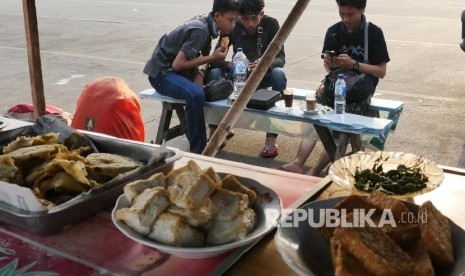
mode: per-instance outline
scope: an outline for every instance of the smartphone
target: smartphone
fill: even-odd
[[[336,52],[333,50],[328,50],[324,52],[330,56],[330,57],[334,57],[337,56]]]

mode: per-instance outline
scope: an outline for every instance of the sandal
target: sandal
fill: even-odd
[[[261,156],[264,158],[273,158],[277,156],[278,154],[278,144],[273,144],[275,145],[269,146],[265,145],[261,153]]]
[[[226,140],[228,140],[232,138],[235,134],[235,132],[229,131],[226,137]]]

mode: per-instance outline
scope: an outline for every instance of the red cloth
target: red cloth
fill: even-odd
[[[21,103],[10,108],[7,112],[16,113],[32,113],[33,111],[33,105],[30,103]],[[55,106],[46,104],[46,114],[50,114],[57,115],[63,113],[63,110]]]
[[[93,81],[87,84],[78,101],[76,109],[71,126],[77,129],[88,130],[106,134],[121,138],[129,139],[143,142],[145,138],[145,132],[140,110],[140,101],[136,94],[127,84],[124,80],[114,77],[105,77]]]

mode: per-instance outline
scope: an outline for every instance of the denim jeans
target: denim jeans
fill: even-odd
[[[266,88],[271,86],[272,90],[278,91],[282,94],[285,89],[286,89],[287,85],[287,81],[285,73],[283,69],[278,67],[276,67],[267,71],[262,80],[258,86],[258,88]],[[207,78],[207,82],[217,79],[221,77],[229,76],[233,73],[231,71],[224,73],[221,68],[213,68],[208,74]],[[275,138],[279,135],[275,133],[267,133],[265,137],[275,137]],[[217,127],[214,125],[208,125],[211,127]]]
[[[186,101],[186,117],[187,135],[190,145],[190,151],[194,153],[201,153],[204,149],[206,145],[206,129],[204,115],[204,111],[205,95],[203,89],[192,81],[172,71],[161,73],[159,73],[155,79],[149,76],[149,80],[152,86],[158,92],[163,95],[178,99],[182,99]]]

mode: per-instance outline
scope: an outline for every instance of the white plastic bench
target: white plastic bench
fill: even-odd
[[[279,133],[295,137],[306,137],[315,139],[319,139],[324,143],[329,141],[323,141],[329,139],[321,139],[322,135],[326,137],[331,135],[329,130],[334,130],[349,134],[359,134],[368,139],[362,139],[365,145],[371,145],[375,148],[382,148],[390,131],[394,130],[393,126],[397,123],[403,108],[403,102],[379,99],[375,99],[370,108],[375,111],[385,112],[387,119],[369,117],[350,114],[345,114],[345,120],[340,121],[335,114],[323,114],[312,116],[305,116],[284,112],[278,108],[274,107],[266,111],[251,109],[246,108],[235,125],[236,128],[241,128]],[[157,92],[153,88],[140,92],[141,99],[150,99],[162,102],[162,112],[155,141],[158,145],[164,140],[169,140],[182,135],[186,132],[184,116],[185,116],[185,101],[165,96]],[[226,99],[214,102],[205,102],[205,119],[206,123],[215,124],[219,124],[229,108]],[[180,124],[170,127],[173,111],[176,111]],[[295,89],[295,99],[303,98],[307,91],[300,89]],[[331,149],[338,146],[333,144],[331,140],[331,145],[326,145]],[[362,144],[359,143],[352,146],[360,148]]]

